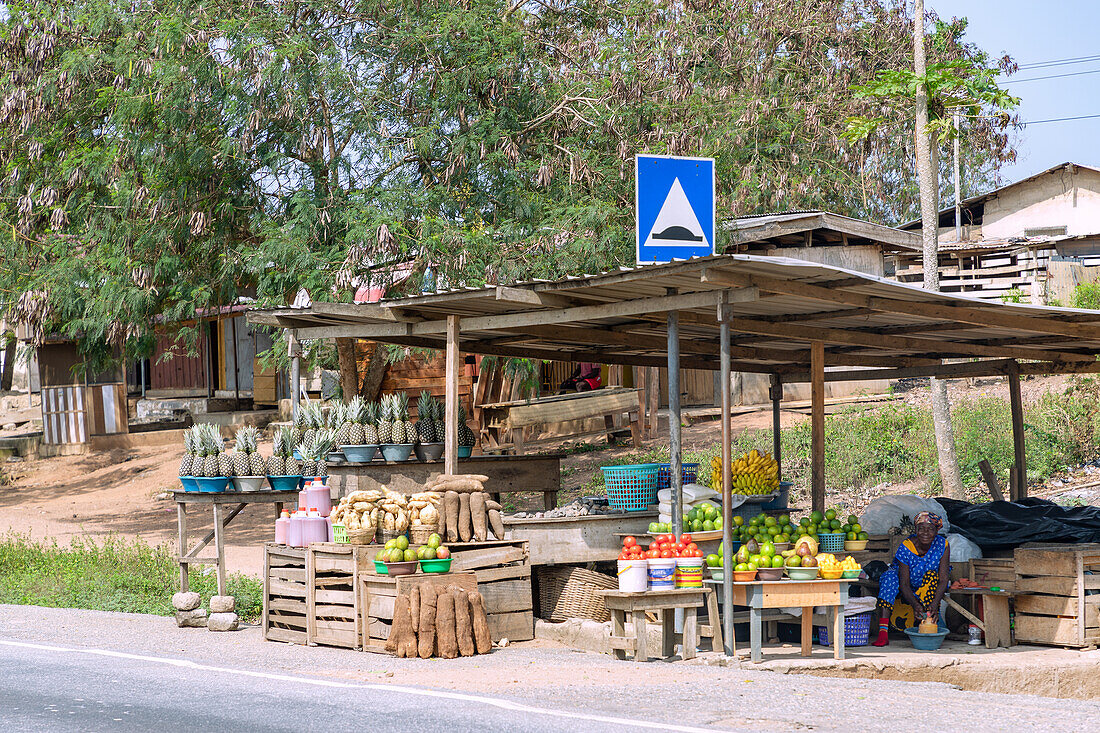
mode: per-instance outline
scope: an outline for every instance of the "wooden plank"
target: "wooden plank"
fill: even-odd
[[[1024,440],[1024,430],[1022,398],[1020,384],[1019,370],[1014,361],[1008,372],[1008,383],[1010,396],[1011,418],[1014,452],[1014,464],[1013,469],[1017,475],[1016,487],[1017,493],[1011,497],[1013,502],[1026,497],[1028,493],[1026,456]]]
[[[318,618],[350,619],[354,619],[356,615],[356,610],[354,605],[331,604],[317,604],[315,608],[315,612]]]
[[[306,588],[305,584],[291,583],[273,579],[269,581],[269,593],[273,595],[286,596],[305,599],[306,595]]]
[[[1078,586],[1076,578],[1045,576],[1031,577],[1017,576],[1015,582],[1015,590],[1019,593],[1045,593],[1055,595],[1076,597]]]
[[[1078,618],[1078,598],[1074,596],[1036,595],[1021,595],[1016,597],[1015,604],[1017,612],[1035,615],[1060,616]],[[1094,608],[1100,603],[1100,596],[1085,596],[1086,607],[1090,606]]]
[[[303,584],[303,589],[306,578],[306,572],[304,568],[274,567],[270,567],[267,574],[270,579],[288,581]]]
[[[314,623],[315,632],[347,632],[353,635],[357,630],[357,624],[352,620],[317,619]]]
[[[452,572],[456,571],[473,570],[524,561],[528,556],[525,542],[522,547],[498,547],[475,550],[459,551],[452,551]]]
[[[814,341],[811,345],[811,395],[812,403],[811,426],[811,489],[812,507],[814,511],[824,512],[826,494],[824,468],[825,461],[824,386],[824,344],[820,341]]]
[[[996,501],[1002,501],[1004,498],[999,482],[988,460],[983,459],[978,465],[992,498]]]
[[[313,596],[314,603],[322,603],[352,605],[355,601],[355,595],[354,590],[316,590]]]
[[[367,601],[364,602],[365,612],[369,618],[377,618],[392,619],[393,617],[396,596],[387,596],[375,594],[369,595],[369,606]]]
[[[350,554],[343,557],[336,557],[330,556],[320,553],[315,553],[315,573],[327,573],[332,572],[350,574],[354,574],[355,570],[355,558]]]
[[[1015,617],[1015,634],[1017,642],[1028,642],[1053,645],[1082,646],[1100,640],[1100,628],[1092,627],[1082,631],[1076,619],[1029,615],[1017,613]]]
[[[634,391],[591,397],[585,396],[543,404],[534,403],[527,406],[510,408],[508,416],[508,427],[515,428],[555,422],[560,422],[631,411],[635,406],[639,397]]]
[[[1018,575],[1048,575],[1070,577],[1076,578],[1079,566],[1079,551],[1063,551],[1020,547],[1015,550],[1014,554],[1016,571]]]
[[[277,628],[271,628],[266,631],[266,640],[300,644],[307,644],[305,631],[297,631],[289,629]]]
[[[382,382],[382,387],[383,392],[392,391],[414,391],[418,394],[422,390],[440,386],[440,376],[408,378],[387,376]],[[473,377],[464,377],[459,377],[457,384],[464,393],[471,393],[473,386]]]
[[[495,581],[508,580],[524,578],[529,579],[532,573],[532,565],[514,565],[492,568],[484,568],[475,571],[476,578],[479,585],[485,583],[491,583]]]
[[[486,612],[491,614],[533,610],[531,579],[515,580],[501,581],[490,583],[478,583],[478,589],[484,598]]]
[[[832,587],[810,586],[799,587],[795,583],[789,584],[765,584],[762,589],[762,608],[777,608],[837,605],[840,601],[840,589],[838,583]]]
[[[301,614],[303,619],[306,612],[306,605],[304,601],[297,601],[281,598],[269,598],[267,600],[269,611],[282,611]]]
[[[534,617],[531,611],[522,612],[490,614],[487,617],[492,639],[497,643],[503,638],[507,638],[511,641],[522,641],[534,639]]]

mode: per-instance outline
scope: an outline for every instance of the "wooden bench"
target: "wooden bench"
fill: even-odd
[[[683,647],[682,659],[695,658],[700,636],[709,636],[712,640],[712,648],[717,651],[723,649],[722,631],[715,594],[710,588],[684,588],[668,590],[658,590],[635,593],[615,590],[600,591],[612,618],[611,654],[619,659],[625,659],[627,650],[631,652],[635,661],[649,661],[646,612],[659,613],[661,621],[662,657],[673,657],[678,641]],[[685,609],[683,631],[679,633],[675,632],[674,613],[677,608]],[[700,629],[695,612],[705,603],[707,611],[708,623]],[[626,613],[631,615],[632,636],[626,636]]]
[[[516,455],[523,455],[525,448],[524,429],[534,426],[603,416],[608,442],[612,443],[617,429],[615,422],[617,416],[626,414],[634,447],[640,448],[641,429],[639,417],[640,390],[624,388],[609,388],[587,392],[481,405],[482,417],[488,436],[489,450],[502,447],[506,441],[504,436],[509,436]]]
[[[944,597],[945,602],[972,623],[978,626],[984,633],[986,647],[990,649],[1013,646],[1010,616],[1010,601],[1015,595],[1014,591],[1005,590],[995,591],[985,588],[948,589]],[[979,618],[954,600],[951,596],[981,597],[984,618]]]

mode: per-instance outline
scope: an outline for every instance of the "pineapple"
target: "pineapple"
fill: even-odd
[[[327,468],[326,461],[328,453],[334,449],[335,439],[335,432],[327,429],[320,429],[315,432],[313,442],[309,447],[309,451],[308,458],[312,460],[314,473],[302,475],[323,476],[327,476]]]
[[[220,465],[218,458],[220,451],[220,436],[215,432],[216,430],[213,425],[203,424],[204,456],[202,474],[205,477],[215,477],[219,475]]]
[[[302,457],[300,468],[300,475],[305,476],[313,476],[317,475],[315,472],[316,468],[315,463],[310,455],[311,451],[311,445],[303,442],[297,446],[297,451]]]
[[[380,410],[381,415],[378,424],[378,438],[379,444],[394,444],[394,421],[393,410],[394,404],[393,395],[387,395],[382,398]]]
[[[366,417],[366,404],[360,396],[356,395],[349,403],[347,407],[347,431],[342,442],[338,439],[338,445],[364,445],[365,431],[364,424]]]
[[[393,442],[396,444],[409,444],[415,442],[415,430],[412,423],[408,420],[408,395],[402,392],[395,395],[393,411],[394,426],[393,431]]]
[[[467,423],[467,419],[465,407],[460,405],[459,410],[460,418],[458,428],[458,445],[464,447],[473,447],[477,441],[473,432],[469,427]]]
[[[194,452],[191,458],[191,463],[189,475],[196,476],[201,476],[205,455],[203,452],[203,447],[202,430],[200,425],[193,425],[189,430],[194,448]]]
[[[293,452],[295,444],[294,439],[297,437],[295,428],[283,428],[281,432],[282,433],[281,448],[281,454],[284,466],[284,475],[301,475],[301,467],[297,460],[293,457]]]
[[[250,437],[249,470],[249,474],[253,476],[263,476],[265,472],[265,463],[263,458],[259,451],[259,440],[260,436],[258,430],[254,429]]]
[[[217,476],[234,476],[234,460],[227,454],[223,452],[224,446],[222,439],[219,434],[217,453],[218,471]]]
[[[249,442],[248,427],[246,426],[237,431],[235,443],[235,450],[232,459],[233,476],[245,476],[249,475],[250,465],[249,452],[248,448]]]
[[[337,402],[334,406],[330,415],[329,428],[336,431],[335,436],[336,445],[340,446],[350,444],[350,439],[351,423],[349,420],[349,405]]]
[[[306,427],[302,435],[301,441],[307,445],[311,444],[317,429],[323,428],[325,424],[323,408],[319,401],[309,401],[305,404],[306,422]]]
[[[429,392],[425,390],[421,394],[417,403],[418,418],[415,426],[416,438],[422,443],[427,443],[434,442],[434,402]]]
[[[433,409],[433,442],[444,442],[446,433],[445,412],[445,407],[443,402],[439,399],[435,399]]]
[[[372,402],[366,405],[364,413],[364,423],[363,428],[364,432],[363,445],[379,445],[378,425],[379,421],[379,404]]]
[[[195,452],[195,444],[193,439],[192,432],[189,430],[184,432],[185,454],[181,462],[178,474],[180,476],[188,476],[192,475],[192,463]]]

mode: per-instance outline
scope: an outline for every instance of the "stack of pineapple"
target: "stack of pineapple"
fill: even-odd
[[[191,427],[185,434],[184,439],[186,452],[179,469],[179,476],[210,477],[233,476],[234,463],[224,452],[224,442],[217,427],[209,424],[199,424]]]
[[[326,461],[328,454],[335,448],[336,432],[325,427],[314,430],[309,442],[304,441],[297,446],[297,450],[303,458],[301,465],[301,475],[308,477],[320,477],[327,476],[327,468]]]
[[[239,477],[258,476],[263,476],[265,471],[265,462],[258,449],[260,437],[260,433],[258,429],[252,426],[246,426],[237,431],[236,437],[235,450],[232,461],[234,471],[230,475]]]
[[[267,461],[266,472],[268,476],[303,476],[299,463],[293,456],[293,450],[296,432],[294,427],[283,427],[276,431],[273,438],[273,456]]]
[[[378,438],[379,444],[401,445],[414,443],[416,439],[416,432],[414,426],[408,418],[408,396],[404,393],[396,393],[383,396],[381,403],[381,415],[378,425]]]
[[[432,397],[426,390],[421,393],[417,403],[418,419],[415,425],[416,437],[420,443],[439,443],[445,441],[445,427],[442,403]]]

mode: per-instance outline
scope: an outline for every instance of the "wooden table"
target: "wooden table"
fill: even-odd
[[[1013,591],[996,591],[986,588],[964,588],[962,589],[948,589],[944,597],[945,602],[984,632],[986,648],[1009,647],[1013,645],[1011,629],[1010,610],[1010,600],[1017,594]],[[952,598],[952,596],[980,597],[982,601],[984,619],[980,619]]]
[[[482,474],[489,477],[486,487],[498,502],[501,494],[521,492],[542,492],[545,511],[557,506],[557,494],[560,488],[560,454],[524,456],[474,456],[459,460],[458,469],[460,473]],[[411,461],[393,462],[377,460],[366,463],[351,463],[328,464],[329,484],[334,493],[334,500],[356,490],[379,489],[383,486],[407,494],[416,493],[434,478],[444,472],[443,461],[418,462],[414,457]]]
[[[496,448],[506,442],[505,435],[510,437],[516,455],[524,455],[524,429],[531,426],[603,416],[609,444],[613,442],[616,416],[627,412],[634,449],[640,449],[640,429],[639,414],[641,402],[641,390],[626,388],[605,388],[585,392],[479,405],[482,426],[488,434],[489,449]]]
[[[298,491],[216,492],[187,492],[178,490],[173,492],[177,507],[179,552],[177,558],[180,568],[180,592],[187,592],[189,588],[188,570],[190,564],[216,564],[218,595],[226,595],[226,578],[224,544],[224,529],[246,506],[253,504],[275,504],[275,518],[280,516],[285,502],[297,502]],[[189,549],[189,543],[186,512],[188,504],[211,506],[213,510],[214,528],[193,548]],[[212,539],[215,543],[216,557],[199,557],[198,553],[209,544]],[[227,513],[228,505],[236,505]]]
[[[814,621],[813,608],[824,605],[828,610],[825,616],[826,624],[831,630],[835,659],[845,659],[843,610],[848,600],[848,585],[850,581],[845,579],[800,581],[784,579],[776,581],[755,581],[744,583],[733,582],[733,605],[748,607],[750,628],[750,659],[754,662],[762,661],[762,651],[764,611],[788,608],[801,608],[801,655],[808,658],[812,652],[812,628]],[[708,580],[704,582],[714,586],[717,594],[721,592],[721,581]],[[732,613],[732,609],[723,609],[723,613]]]
[[[717,610],[717,602],[713,589],[705,588],[654,590],[635,593],[615,590],[599,591],[612,617],[611,653],[618,659],[626,659],[626,651],[631,651],[635,661],[649,661],[646,611],[660,613],[662,634],[662,656],[666,658],[673,656],[677,641],[683,645],[683,660],[695,658],[700,635],[710,635],[715,651],[723,648],[721,625]],[[698,628],[696,610],[705,603],[708,614],[708,623],[705,631]],[[685,609],[682,634],[675,632],[674,611],[680,608]],[[627,612],[631,615],[633,636],[626,636],[625,625]]]

